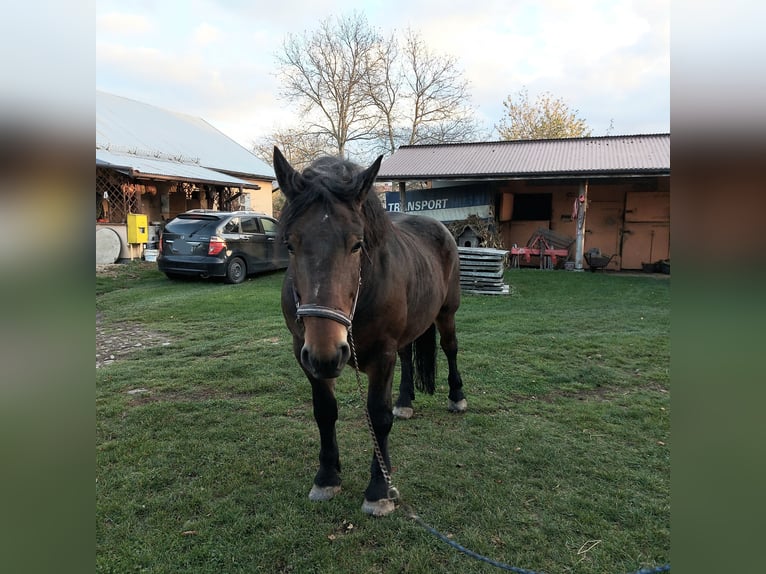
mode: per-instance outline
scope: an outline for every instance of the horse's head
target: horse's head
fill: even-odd
[[[295,170],[275,146],[274,153],[274,169],[286,202],[281,218],[281,234],[290,254],[288,282],[291,278],[297,317],[302,322],[304,343],[300,355],[301,364],[314,377],[322,379],[336,378],[350,358],[348,334],[360,289],[362,261],[368,224],[366,202],[381,163],[382,155],[366,170],[348,161],[327,157],[317,160],[301,173]]]

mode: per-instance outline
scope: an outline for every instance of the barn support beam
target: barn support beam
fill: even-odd
[[[584,267],[583,263],[584,259],[585,229],[585,224],[587,207],[588,179],[580,183],[578,196],[576,200],[576,227],[575,250],[575,270],[582,271]]]
[[[401,212],[407,212],[406,191],[406,181],[398,181],[398,188],[400,200],[400,208]]]

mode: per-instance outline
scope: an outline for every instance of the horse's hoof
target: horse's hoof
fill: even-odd
[[[454,412],[459,413],[465,412],[467,409],[467,401],[464,399],[459,400],[461,401],[456,402],[449,400],[448,408],[450,412]]]
[[[394,501],[390,499],[381,499],[377,501],[368,501],[366,498],[362,506],[362,511],[367,514],[377,517],[385,516],[394,511],[396,507]]]
[[[330,500],[337,494],[342,490],[340,485],[335,486],[331,486],[321,487],[314,484],[311,489],[309,496],[310,501],[325,501]]]
[[[397,407],[399,406],[393,408],[393,414],[396,418],[403,419],[410,419],[414,413],[414,409],[410,407]]]

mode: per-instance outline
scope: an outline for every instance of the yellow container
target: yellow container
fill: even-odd
[[[129,213],[127,216],[127,242],[130,244],[139,244],[148,242],[148,224],[147,215],[143,214],[135,214]]]

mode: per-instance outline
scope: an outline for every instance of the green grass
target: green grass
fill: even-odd
[[[402,510],[382,519],[367,517],[360,509],[373,453],[353,372],[347,368],[336,387],[340,408],[338,435],[344,480],[342,493],[329,503],[309,503],[307,496],[317,465],[318,436],[311,410],[310,389],[294,359],[278,305],[282,272],[259,277],[236,286],[212,282],[169,282],[149,264],[124,265],[116,277],[97,278],[96,305],[107,325],[132,320],[172,338],[172,345],[142,350],[126,359],[96,370],[97,445],[96,524],[98,572],[296,572],[347,573],[370,572],[495,572],[493,567],[455,551],[408,518]],[[436,395],[417,395],[415,418],[395,423],[390,440],[394,482],[404,499],[423,519],[471,550],[514,566],[550,573],[624,573],[670,561],[669,485],[670,413],[669,380],[670,280],[662,277],[515,269],[507,274],[511,296],[465,295],[458,316],[459,360],[470,411],[460,416],[446,410],[446,363],[441,355]]]

